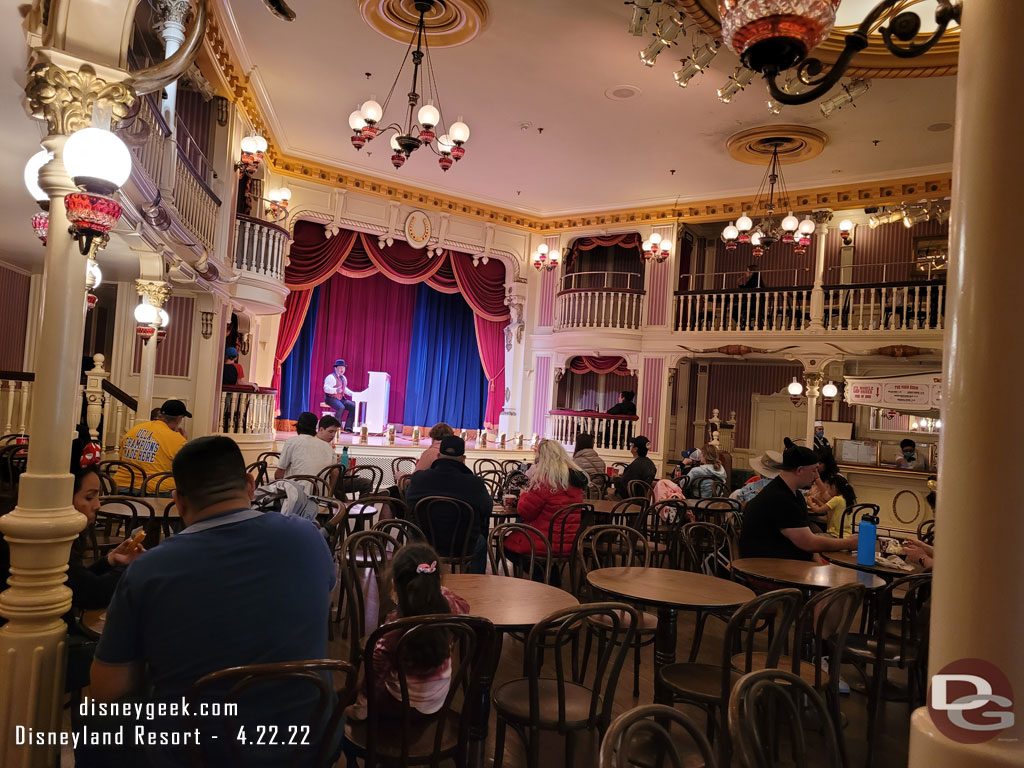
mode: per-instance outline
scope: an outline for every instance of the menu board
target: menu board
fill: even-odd
[[[930,373],[874,378],[846,377],[846,387],[845,398],[851,405],[868,405],[904,411],[924,411],[937,410],[941,404],[941,373]]]
[[[837,440],[839,450],[838,457],[838,463],[867,466],[878,466],[878,442],[868,440]]]

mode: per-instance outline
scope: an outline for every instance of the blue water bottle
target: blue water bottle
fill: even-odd
[[[876,560],[877,528],[879,517],[866,513],[862,518],[858,528],[858,542],[857,565],[875,565]]]
[[[349,450],[347,445],[343,447],[341,455],[340,462],[339,462],[344,472],[347,472],[349,467]]]

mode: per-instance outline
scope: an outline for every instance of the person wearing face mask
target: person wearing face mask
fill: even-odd
[[[739,540],[740,558],[776,558],[811,561],[816,552],[856,549],[858,535],[837,538],[813,533],[810,528],[806,501],[800,491],[811,487],[817,475],[818,456],[811,449],[797,445],[787,438],[780,474],[761,490],[745,507],[742,528]]]
[[[901,453],[897,455],[895,461],[897,468],[922,471],[926,469],[925,457],[917,451],[916,444],[914,440],[907,438],[900,442]]]

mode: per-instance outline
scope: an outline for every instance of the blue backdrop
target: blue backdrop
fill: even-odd
[[[318,403],[307,403],[310,386],[310,363],[319,314],[320,294],[321,287],[317,286],[313,290],[308,310],[298,338],[290,354],[282,363],[280,404],[281,418],[295,420],[303,412],[309,410],[315,412],[319,417]]]

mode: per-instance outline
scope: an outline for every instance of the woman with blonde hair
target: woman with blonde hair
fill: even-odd
[[[543,440],[538,444],[537,457],[529,483],[519,498],[517,508],[518,516],[524,521],[548,536],[552,521],[559,510],[566,506],[582,502],[584,489],[588,482],[587,476],[569,456],[561,444],[553,440]],[[563,526],[559,525],[554,533],[556,538],[552,543],[553,554],[563,556],[570,554],[573,543],[581,522],[579,512],[573,510]],[[530,554],[530,544],[523,534],[516,533],[507,539],[505,546],[510,556]],[[540,538],[531,534],[534,541],[535,551],[539,554],[546,552],[545,545]],[[552,583],[560,580],[557,570],[552,572]]]
[[[718,480],[727,485],[727,478],[725,470],[721,463],[717,446],[707,443],[701,448],[702,458],[702,464],[690,470],[687,476],[687,487],[693,489],[690,495],[696,498],[709,498],[713,496],[714,480]]]

